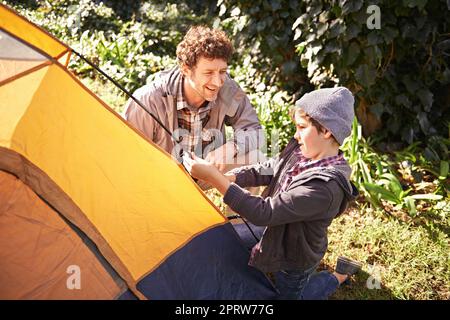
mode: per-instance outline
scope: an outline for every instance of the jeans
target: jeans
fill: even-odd
[[[327,271],[315,272],[316,266],[304,271],[294,270],[284,271],[286,270],[279,271],[274,274],[275,285],[279,292],[278,300],[326,300],[336,291],[339,286],[339,283],[336,277],[331,273]]]
[[[273,273],[273,278],[276,287],[280,293],[277,299],[284,300],[325,300],[334,293],[339,286],[339,283],[336,277],[328,271],[315,272],[318,264],[311,268],[303,271],[301,270],[284,270]],[[239,235],[247,249],[251,252],[251,248],[256,244],[256,241],[246,225],[242,223],[240,224],[234,224],[233,226]],[[248,222],[253,232],[259,238],[261,238],[265,228],[256,226]]]

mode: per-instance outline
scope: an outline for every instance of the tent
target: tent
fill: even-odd
[[[70,48],[4,5],[0,5],[0,299],[270,299],[276,292],[264,274],[247,265],[249,254],[232,225],[208,199],[179,164],[166,153],[134,129],[78,80],[67,68],[72,52]]]

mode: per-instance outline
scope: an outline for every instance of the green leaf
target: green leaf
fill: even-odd
[[[328,28],[328,23],[319,23],[316,33],[317,37],[321,37],[325,32]]]
[[[391,43],[397,36],[398,38],[399,33],[397,29],[390,27],[386,27],[382,28],[382,35],[386,43]]]
[[[302,34],[302,30],[300,28],[296,28],[298,29],[295,29],[294,37],[293,39],[294,41],[298,40],[301,36]]]
[[[444,197],[442,195],[430,194],[416,194],[414,195],[408,196],[408,197],[413,199],[428,200],[440,200]]]
[[[345,60],[347,65],[349,66],[353,64],[356,60],[358,57],[360,53],[360,48],[357,42],[353,41],[352,41],[350,45],[346,51]]]
[[[427,2],[427,0],[403,0],[403,5],[407,6],[411,8],[418,7],[420,11],[421,10],[424,8]]]
[[[402,77],[402,81],[405,86],[407,90],[410,94],[415,95],[417,90],[418,90],[419,86],[417,82],[417,81],[412,80],[410,76],[409,75]]]
[[[376,79],[376,71],[372,68],[370,67],[366,64],[361,64],[357,69],[355,75],[356,80],[362,85],[367,88],[374,84]]]
[[[448,175],[449,171],[449,162],[447,161],[441,160],[440,163],[440,172],[439,179],[446,179]]]
[[[329,32],[327,36],[329,40],[330,39],[334,38],[345,32],[346,30],[345,24],[343,23],[342,19],[334,19],[330,24]]]
[[[306,14],[304,14],[297,18],[292,27],[292,31],[293,30],[299,26],[301,26],[306,25],[309,19],[310,18],[308,14],[304,13]]]
[[[367,37],[367,43],[371,46],[379,44],[383,42],[383,40],[381,36],[379,34],[377,30],[374,30],[370,32]]]
[[[362,28],[359,24],[353,23],[347,23],[344,35],[344,40],[347,41],[348,41],[357,37],[358,37],[359,33],[361,32]]]
[[[411,103],[408,97],[404,94],[400,94],[395,97],[395,102],[400,105],[405,106],[403,107],[409,108],[411,107]]]
[[[381,178],[385,179],[388,181],[388,185],[390,189],[390,190],[394,192],[398,198],[401,198],[400,195],[403,191],[403,189],[400,182],[399,181],[393,174],[389,173],[386,173],[382,175]]]
[[[261,20],[263,21],[259,21],[256,25],[256,28],[258,32],[259,32],[263,31],[266,27],[266,23],[265,20]]]
[[[428,118],[427,114],[424,112],[419,112],[417,116],[418,121],[419,119],[419,124],[423,132],[426,134],[429,132],[431,126],[429,121]]]
[[[305,45],[301,45],[301,44],[297,46],[296,49],[297,54],[300,55],[302,54],[305,48]]]
[[[428,112],[430,112],[433,102],[433,93],[432,93],[427,89],[420,89],[417,93],[417,95],[421,101],[425,111]]]
[[[345,2],[345,3],[342,9],[342,14],[345,15],[357,11],[359,11],[363,5],[363,1],[361,0],[352,0]]]
[[[358,162],[358,164],[361,170],[364,182],[371,183],[372,183],[372,179],[369,168],[367,166],[362,159],[359,159]]]
[[[364,187],[370,192],[377,195],[383,200],[391,202],[396,204],[400,204],[401,202],[396,196],[394,193],[378,185],[377,185],[370,183],[363,183]]]
[[[270,0],[270,4],[272,8],[272,11],[276,11],[280,9],[281,8],[281,4],[279,0]]]
[[[404,201],[406,205],[411,216],[415,216],[417,213],[417,212],[414,199],[410,197],[408,197],[404,199]]]
[[[379,103],[377,103],[375,104],[370,106],[370,111],[375,114],[378,119],[380,119],[384,111],[384,107],[383,104]]]
[[[313,3],[309,6],[307,6],[307,12],[308,12],[310,16],[314,17],[318,15],[322,10],[322,4],[318,1],[316,2],[311,2]]]

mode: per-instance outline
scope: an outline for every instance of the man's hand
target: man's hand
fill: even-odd
[[[227,165],[234,163],[235,156],[237,152],[236,147],[234,142],[227,142],[227,143],[208,153],[205,160],[213,164],[220,172],[224,172]]]

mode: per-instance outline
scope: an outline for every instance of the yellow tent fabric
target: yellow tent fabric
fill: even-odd
[[[86,88],[61,64],[54,60],[50,60],[28,72],[19,74],[0,83],[0,161],[9,152],[19,155],[24,163],[32,163],[58,186],[79,213],[63,212],[75,225],[85,227],[87,235],[93,240],[105,256],[132,288],[138,280],[153,270],[171,254],[201,232],[227,221],[217,208],[209,201],[183,169],[167,154],[138,133]],[[14,15],[10,10],[0,5],[0,28],[7,31],[16,38],[40,48],[51,57],[59,57],[68,52],[66,47],[32,24]],[[176,186],[177,193],[172,192]]]
[[[196,234],[215,224],[225,222],[224,217],[206,200],[201,192],[192,186],[192,181],[175,162],[169,160],[167,155],[143,139],[100,102],[59,65],[52,64],[0,87],[0,145],[20,153],[46,173],[81,208],[129,269],[134,279],[138,279],[158,264],[166,256]],[[26,92],[21,97],[21,102],[9,109],[5,102],[14,100],[18,92]],[[179,193],[175,195],[171,190],[175,181]],[[127,149],[120,149],[116,147],[123,146]]]
[[[44,30],[34,25],[5,6],[0,5],[0,27],[6,31],[14,35],[18,38],[23,40],[51,57],[57,59],[65,55],[70,50],[67,46],[51,36]],[[64,61],[67,61],[67,57],[65,57]]]

